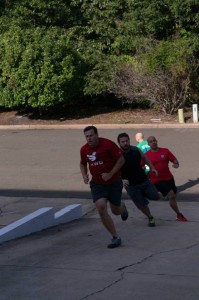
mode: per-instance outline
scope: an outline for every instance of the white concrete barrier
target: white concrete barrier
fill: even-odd
[[[71,221],[82,217],[82,206],[79,204],[74,204],[66,207],[62,209],[54,214],[53,207],[48,207],[42,208],[6,226],[0,230],[0,243],[2,243],[14,239],[28,235],[32,233],[40,231],[47,228],[52,227],[56,225],[66,223]]]
[[[1,229],[0,230],[0,242],[3,242],[30,234],[37,231],[41,231],[43,229],[48,228],[52,222],[53,218],[54,220],[54,213],[52,208],[50,207],[45,207],[47,208],[42,208],[8,225]]]
[[[56,225],[66,223],[82,217],[82,206],[79,204],[74,204],[66,207],[55,213],[54,221],[54,225]]]

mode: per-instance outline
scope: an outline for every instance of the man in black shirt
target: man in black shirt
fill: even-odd
[[[150,167],[151,171],[156,173],[157,176],[158,174],[156,170],[150,161],[140,149],[134,146],[130,146],[130,139],[128,133],[122,133],[118,135],[117,141],[119,145],[123,152],[123,155],[125,159],[125,162],[121,169],[121,173],[124,187],[131,198],[139,210],[141,210],[148,218],[148,224],[151,228],[155,226],[155,222],[154,218],[151,214],[150,210],[148,206],[149,202],[148,199],[153,200],[159,200],[160,196],[154,185],[149,181],[141,164],[143,161],[143,167],[146,163]]]

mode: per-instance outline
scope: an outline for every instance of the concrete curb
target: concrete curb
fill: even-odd
[[[48,129],[82,129],[86,126],[90,125],[94,125],[99,128],[111,129],[114,128],[199,128],[199,123],[171,123],[156,123],[154,124],[58,124],[38,125],[40,124],[34,125],[0,125],[0,130],[38,130],[43,129],[41,130]]]

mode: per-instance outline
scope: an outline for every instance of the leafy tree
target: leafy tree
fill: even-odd
[[[171,10],[173,14],[175,17],[175,27],[176,33],[178,33],[182,35],[187,34],[198,34],[199,32],[199,5],[198,1],[194,0],[178,0],[172,1],[170,0],[170,4]]]
[[[30,107],[36,107],[43,109],[54,106],[60,103],[78,103],[79,98],[86,95],[93,96],[105,95],[111,90],[112,76],[120,70],[124,69],[127,63],[140,76],[146,75],[152,78],[157,74],[162,78],[166,76],[174,76],[177,83],[182,78],[190,78],[189,89],[189,95],[186,99],[198,94],[198,85],[197,60],[199,56],[199,40],[198,36],[199,6],[195,0],[155,0],[151,1],[145,0],[115,0],[111,1],[105,0],[73,0],[69,1],[59,0],[12,0],[1,0],[0,6],[0,105],[7,107],[21,106]]]
[[[47,30],[45,28],[29,29],[21,31],[20,27],[14,27],[3,36],[0,52],[1,61],[0,66],[1,73],[0,82],[0,87],[1,105],[7,107],[37,107],[42,108],[54,106],[59,103],[70,102],[73,98],[81,93],[83,82],[84,63],[75,51],[71,50],[70,43],[64,30],[54,28]]]

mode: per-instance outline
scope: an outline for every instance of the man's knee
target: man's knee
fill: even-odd
[[[162,199],[162,194],[159,192],[158,192],[154,200],[158,201]]]
[[[171,202],[175,202],[176,200],[176,195],[173,190],[170,190],[168,194],[167,195],[169,201]]]
[[[173,190],[170,190],[167,195],[167,197],[175,197],[175,194]]]
[[[120,215],[122,210],[122,206],[121,205],[119,206],[114,205],[110,203],[111,212],[115,215]]]
[[[100,199],[95,202],[96,208],[99,214],[102,215],[106,213],[107,211],[107,205],[105,199]]]

